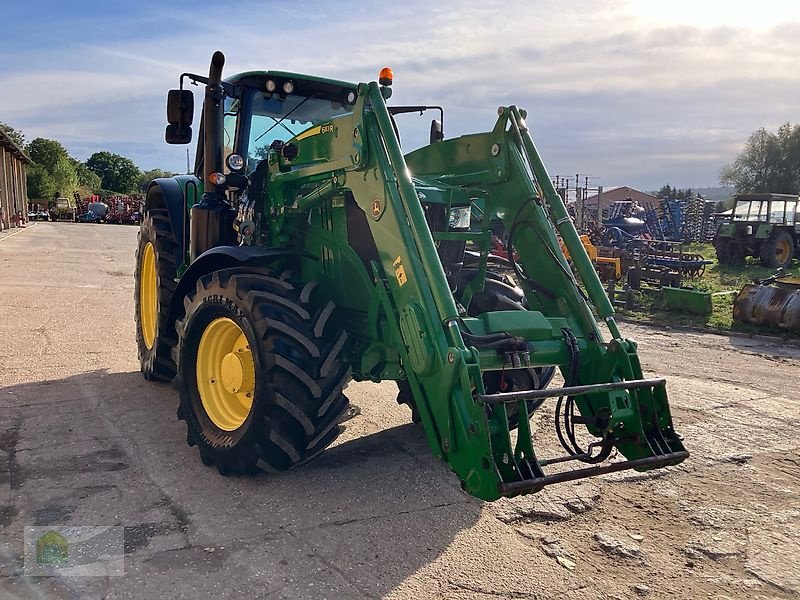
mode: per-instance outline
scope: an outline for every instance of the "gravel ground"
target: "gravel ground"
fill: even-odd
[[[800,399],[796,382],[800,348],[747,339],[622,325],[626,334],[638,340],[646,376],[667,376],[674,420],[693,456],[681,466],[644,474],[623,473],[551,487],[540,494],[488,504],[464,495],[445,466],[432,457],[420,428],[411,425],[407,409],[394,403],[394,385],[352,384],[347,394],[362,410],[327,454],[295,473],[246,479],[224,478],[201,464],[196,450],[185,445],[185,428],[175,417],[177,394],[169,385],[146,383],[138,372],[133,326],[132,277],[136,228],[40,222],[16,235],[0,237],[0,532],[0,598],[484,598],[792,598],[800,596],[800,443],[795,429],[800,419]],[[124,526],[124,577],[26,577],[22,558],[25,526]],[[534,424],[544,437],[551,435],[550,416],[543,412]]]

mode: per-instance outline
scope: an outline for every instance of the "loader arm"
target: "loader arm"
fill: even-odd
[[[431,447],[458,474],[465,491],[484,499],[539,490],[545,484],[628,468],[645,469],[679,462],[688,456],[672,428],[663,380],[643,380],[634,343],[621,338],[609,302],[562,201],[553,188],[517,107],[504,108],[492,133],[432,145],[410,155],[407,166],[377,83],[364,90],[373,110],[363,113],[368,139],[370,176],[347,182],[360,206],[368,214],[375,209],[371,199],[382,189],[385,204],[369,223],[382,263],[373,265],[377,291],[387,320],[400,349],[401,360]],[[475,319],[461,317],[449,288],[410,173],[435,176],[486,197],[488,209],[501,214],[508,229],[531,227],[536,235],[519,236],[520,273],[543,273],[543,282],[522,282],[532,310],[524,313],[500,311]],[[541,461],[536,455],[529,423],[531,398],[540,406],[545,397],[561,397],[560,405],[574,405],[566,415],[569,439],[574,439],[574,424],[584,423],[597,440],[601,452],[588,455],[574,442],[567,456]],[[518,366],[522,361],[531,367],[558,365],[569,385],[561,390],[486,394],[483,373]],[[608,457],[614,447],[631,460],[546,475],[543,468],[549,464]],[[587,296],[612,333],[612,340],[604,345],[588,303],[559,248],[555,233],[559,232],[572,257]],[[512,442],[506,406],[514,403],[520,415],[517,442]],[[497,351],[497,335],[516,338]],[[467,156],[482,144],[487,147],[483,157]]]

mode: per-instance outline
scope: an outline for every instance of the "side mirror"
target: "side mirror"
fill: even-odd
[[[430,133],[430,144],[441,142],[444,138],[443,130],[441,122],[435,119],[431,120]]]
[[[167,102],[167,120],[169,124],[166,129],[165,136],[166,142],[170,144],[188,144],[192,138],[192,127],[194,103],[194,97],[192,92],[189,90],[174,89],[169,91]]]

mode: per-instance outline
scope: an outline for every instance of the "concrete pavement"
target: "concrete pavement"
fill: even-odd
[[[454,476],[432,456],[420,428],[410,424],[409,410],[394,403],[395,385],[351,384],[346,393],[362,410],[331,449],[306,467],[285,475],[226,479],[200,462],[197,450],[185,444],[185,426],[176,419],[177,392],[169,385],[144,382],[138,371],[133,320],[133,267],[136,227],[63,223],[40,223],[0,244],[0,598],[554,598],[635,597],[634,585],[644,585],[659,598],[701,589],[681,555],[692,534],[678,533],[679,525],[693,526],[680,506],[679,477],[687,484],[719,469],[702,462],[649,477],[617,475],[605,479],[553,487],[535,496],[487,505],[462,493]],[[125,529],[124,577],[24,577],[21,548],[25,525],[118,525]],[[665,336],[655,352],[644,351],[645,366],[669,377],[682,351],[694,351],[692,366],[674,386],[686,401],[675,399],[677,422],[701,419],[690,410],[708,373],[701,362],[711,354],[696,339],[684,348],[682,336]],[[644,534],[642,550],[649,560],[627,561],[605,550],[597,532],[624,538],[626,529]],[[739,352],[721,340],[718,349],[731,380],[717,383],[718,397],[745,398],[736,375]],[[730,576],[707,589],[738,596],[750,589]],[[784,363],[763,359],[777,369],[796,369],[799,353],[782,349]],[[791,593],[756,579],[752,593]],[[654,558],[660,551],[676,559],[663,566]],[[572,569],[556,557],[571,556]],[[691,427],[694,435],[702,435],[701,424]]]

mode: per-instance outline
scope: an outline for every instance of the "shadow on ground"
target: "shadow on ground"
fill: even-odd
[[[281,590],[280,597],[381,597],[441,554],[458,533],[478,521],[482,504],[459,491],[456,478],[430,452],[421,428],[408,424],[378,431],[365,415],[349,421],[340,442],[315,461],[295,472],[250,478],[224,477],[200,462],[197,450],[185,444],[185,426],[176,419],[177,392],[169,385],[146,383],[139,373],[111,373],[96,371],[61,379],[0,388],[0,596],[88,597],[201,597],[224,590],[223,596],[261,596]],[[23,531],[29,525],[104,525],[125,527],[125,576],[114,578],[23,578]]]

